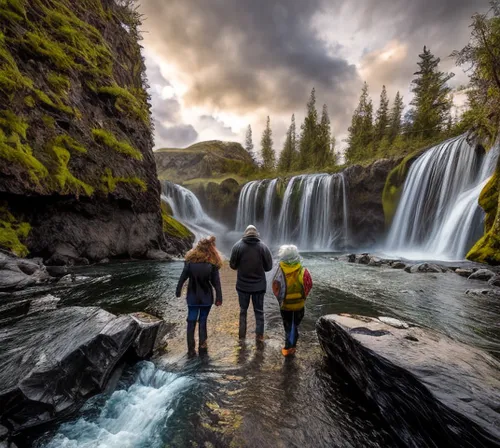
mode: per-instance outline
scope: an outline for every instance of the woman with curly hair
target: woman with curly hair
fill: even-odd
[[[216,238],[213,236],[200,240],[195,247],[186,254],[185,261],[185,265],[177,286],[176,293],[176,298],[180,297],[184,283],[189,280],[186,300],[188,306],[187,329],[187,335],[188,355],[195,355],[195,330],[197,320],[199,327],[199,349],[203,350],[207,348],[207,319],[212,306],[214,302],[214,294],[213,290],[215,289],[215,305],[219,307],[222,303],[222,295],[219,271],[222,266],[222,259],[215,245]]]

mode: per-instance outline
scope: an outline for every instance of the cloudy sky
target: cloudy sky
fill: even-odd
[[[442,60],[441,69],[457,73],[451,82],[455,86],[463,84],[467,78],[448,56],[453,50],[462,48],[468,41],[470,18],[475,11],[487,11],[489,0],[139,0],[141,11],[144,15],[144,46],[156,128],[155,137],[156,147],[184,147],[199,141],[217,139],[243,142],[248,123],[252,126],[256,148],[260,148],[260,138],[267,115],[271,117],[275,148],[279,151],[293,112],[301,122],[310,91],[315,86],[319,111],[325,102],[330,112],[333,129],[339,141],[344,138],[364,80],[369,83],[371,96],[377,106],[382,84],[386,85],[391,99],[399,89],[407,104],[410,99],[409,86],[421,48],[426,45]]]

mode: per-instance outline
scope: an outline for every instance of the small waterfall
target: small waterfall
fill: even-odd
[[[156,369],[152,362],[141,362],[135,368],[135,382],[127,388],[117,390],[102,403],[96,406],[94,402],[98,403],[102,396],[90,400],[84,407],[82,417],[72,422],[62,424],[53,439],[43,446],[46,448],[59,448],[63,447],[74,448],[97,447],[115,448],[128,447],[142,447],[161,448],[165,446],[162,435],[168,427],[170,418],[179,406],[182,397],[191,386],[193,382],[191,378]]]
[[[222,234],[227,230],[226,227],[213,219],[205,213],[197,197],[189,190],[179,185],[166,181],[162,185],[162,192],[161,199],[169,205],[172,209],[173,217],[185,224],[195,235],[197,240],[204,237],[214,234],[218,235]]]
[[[298,245],[303,249],[316,250],[327,250],[345,247],[348,236],[348,216],[345,180],[343,174],[316,174],[295,176],[290,179],[287,185],[282,200],[279,194],[279,179],[255,181],[246,184],[241,192],[238,205],[236,231],[243,231],[247,225],[252,224],[257,226],[263,238],[271,244],[294,243]]]
[[[402,195],[388,236],[387,251],[423,258],[431,256],[442,259],[463,259],[473,243],[482,233],[482,224],[484,214],[478,203],[479,194],[493,172],[498,154],[498,148],[492,149],[485,157],[469,144],[464,135],[444,142],[430,149],[417,159],[411,167],[404,185]]]

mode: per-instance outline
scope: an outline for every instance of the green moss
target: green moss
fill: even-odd
[[[25,0],[2,0],[0,3],[0,20],[13,23],[26,21],[26,17]]]
[[[28,237],[31,227],[29,223],[25,222],[19,222],[9,211],[6,203],[0,203],[0,247],[10,251],[15,254],[22,257],[28,255],[29,251],[22,241]]]
[[[42,118],[42,120],[45,126],[50,129],[55,129],[56,123],[55,119],[52,117],[48,115],[43,115]]]
[[[141,100],[140,96],[143,92],[142,89],[130,91],[115,84],[114,86],[102,87],[97,88],[97,92],[100,94],[109,96],[114,98],[114,107],[120,112],[126,115],[130,115],[135,118],[139,119],[145,123],[149,123],[149,112],[145,98]]]
[[[193,236],[192,232],[184,225],[167,214],[166,210],[162,208],[163,232],[171,237],[183,239],[192,238]]]
[[[35,88],[33,91],[41,103],[48,106],[52,109],[63,112],[69,115],[75,116],[77,115],[76,110],[64,104],[60,98],[51,93],[51,97],[42,91]]]
[[[0,111],[0,158],[19,165],[26,169],[30,178],[34,182],[39,183],[41,178],[47,177],[47,170],[40,161],[33,156],[31,147],[25,142],[28,125],[25,120],[17,116],[10,111]]]
[[[56,67],[61,70],[69,71],[78,68],[73,59],[69,55],[65,48],[59,43],[53,40],[47,35],[41,31],[34,32],[30,31],[25,33],[22,41],[24,45],[32,54],[45,57]]]
[[[0,33],[0,91],[6,94],[9,94],[13,92],[24,88],[31,89],[33,86],[33,82],[21,73],[11,53],[7,47],[5,36],[1,31]]]
[[[54,143],[55,146],[65,147],[66,149],[78,152],[83,154],[87,152],[86,148],[79,144],[75,139],[70,136],[66,134],[62,135],[60,135],[55,138]]]
[[[52,72],[47,75],[47,80],[52,89],[60,95],[67,94],[71,86],[70,79],[66,76],[53,72]]]
[[[116,151],[124,154],[134,158],[138,160],[142,160],[143,156],[139,151],[131,146],[128,142],[122,141],[117,140],[115,136],[111,133],[103,129],[93,129],[92,134],[96,142],[108,147]]]
[[[499,180],[498,174],[496,171],[487,183],[481,192],[479,199],[479,205],[482,207],[486,214],[485,221],[485,228],[486,232],[490,231],[494,224],[495,218],[497,215],[498,210],[499,190],[498,186]]]
[[[101,177],[102,185],[102,191],[107,194],[115,191],[119,183],[123,183],[136,186],[143,192],[147,192],[147,185],[144,180],[137,177],[117,177],[113,176],[112,169],[106,168],[104,173]]]
[[[386,223],[386,227],[389,227],[396,212],[405,180],[411,165],[427,148],[423,148],[416,151],[404,158],[398,166],[391,170],[387,177],[382,196],[382,201]]]
[[[36,104],[35,99],[30,95],[29,95],[24,98],[24,103],[27,107],[32,108],[34,108]]]
[[[51,149],[55,159],[56,165],[54,172],[52,176],[57,183],[58,191],[64,194],[69,194],[69,193],[77,195],[84,194],[87,196],[91,196],[95,189],[91,186],[78,179],[69,171],[68,166],[71,156],[69,151],[65,148],[60,146],[54,145]]]

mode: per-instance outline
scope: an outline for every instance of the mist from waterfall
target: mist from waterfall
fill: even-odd
[[[314,250],[324,250],[341,249],[346,246],[348,239],[348,215],[347,194],[345,180],[343,174],[315,174],[313,175],[301,175],[290,178],[285,188],[282,179],[263,180],[253,181],[246,184],[241,191],[237,210],[236,231],[243,231],[247,225],[252,224],[257,226],[263,238],[272,245],[287,243],[297,244],[301,249]]]
[[[196,240],[211,235],[220,235],[227,231],[225,226],[213,219],[205,213],[201,204],[195,194],[189,190],[181,186],[165,180],[162,184],[162,192],[161,199],[171,207],[174,218],[186,225],[196,236]]]
[[[464,258],[468,251],[483,232],[484,213],[477,201],[482,189],[494,171],[495,164],[498,157],[498,147],[493,148],[485,156],[470,145],[465,136],[461,136],[442,143],[430,149],[417,159],[410,168],[386,243],[386,251],[411,258],[426,258],[431,257],[444,260],[459,260]]]

